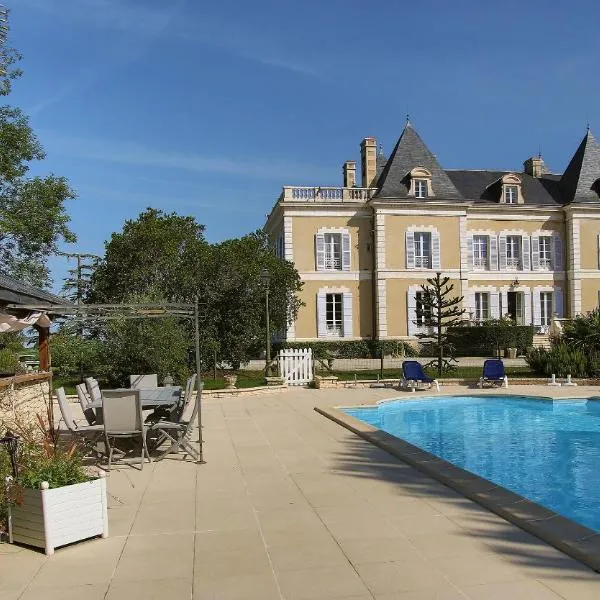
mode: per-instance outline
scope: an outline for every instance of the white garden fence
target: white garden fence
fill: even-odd
[[[294,349],[289,348],[280,350],[278,354],[279,369],[282,378],[284,378],[289,385],[303,385],[313,381],[313,362],[312,349],[308,348]]]

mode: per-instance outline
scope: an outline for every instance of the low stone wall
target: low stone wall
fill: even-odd
[[[203,397],[212,398],[222,398],[238,396],[250,396],[268,393],[278,392],[289,389],[287,385],[272,385],[268,386],[262,386],[247,388],[220,389],[216,390],[203,390],[202,395]]]
[[[35,424],[37,414],[45,414],[50,392],[51,373],[32,373],[0,379],[0,433],[7,429],[19,429],[26,424]]]

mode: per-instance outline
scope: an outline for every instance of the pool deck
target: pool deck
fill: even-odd
[[[478,599],[493,600],[596,599],[600,597],[600,575],[552,547],[313,410],[370,403],[383,399],[424,395],[387,389],[299,389],[247,397],[207,399],[204,412],[205,465],[169,460],[146,466],[142,472],[126,467],[111,471],[108,481],[110,537],[59,548],[53,557],[25,548],[0,544],[0,599],[5,600],[57,599],[68,600],[143,598],[243,600],[307,600]],[[543,386],[514,386],[507,393],[557,397],[596,396],[598,388],[551,388]],[[447,386],[441,393],[481,393],[464,387]],[[503,393],[507,390],[482,391],[487,394]]]

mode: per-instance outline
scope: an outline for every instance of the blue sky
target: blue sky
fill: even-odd
[[[284,184],[341,185],[341,165],[346,159],[359,159],[359,141],[374,135],[388,153],[401,132],[406,114],[445,168],[484,168],[520,170],[522,161],[540,150],[553,171],[562,171],[584,134],[587,122],[600,137],[600,39],[597,34],[600,6],[596,1],[546,2],[500,2],[425,0],[419,2],[346,0],[253,1],[151,0],[3,0],[11,10],[11,44],[22,52],[24,73],[9,101],[24,108],[49,157],[34,172],[53,172],[67,176],[80,197],[68,205],[80,252],[102,253],[105,240],[148,206],[196,216],[212,242],[240,235],[260,227]],[[51,260],[57,289],[67,267],[64,259]]]

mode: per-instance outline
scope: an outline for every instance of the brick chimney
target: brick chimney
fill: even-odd
[[[539,178],[547,172],[546,166],[540,154],[539,156],[532,157],[523,162],[523,167],[525,173],[534,177]]]
[[[377,143],[375,138],[371,137],[366,137],[361,143],[361,163],[362,187],[371,187],[373,184],[376,177],[376,173],[377,169],[376,165]]]
[[[354,187],[356,184],[356,162],[352,160],[349,160],[344,163],[343,168],[343,187]]]

